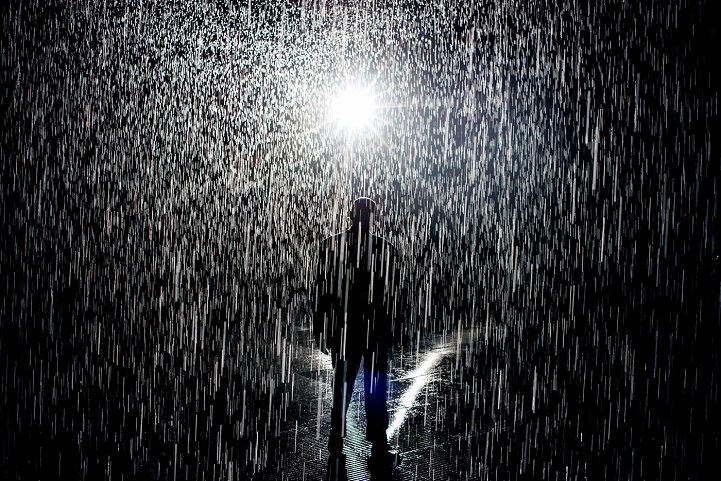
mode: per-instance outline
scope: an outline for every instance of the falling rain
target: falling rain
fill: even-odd
[[[2,12],[0,312],[0,478],[100,480],[316,480],[325,478],[333,387],[332,360],[317,347],[312,332],[318,242],[348,227],[347,212],[354,198],[368,196],[380,206],[374,229],[399,251],[397,318],[402,321],[402,337],[389,353],[388,443],[403,456],[403,463],[382,477],[403,480],[597,480],[704,479],[719,460],[719,342],[721,293],[719,251],[719,171],[718,8],[710,2],[436,1],[367,0],[219,1],[10,0]],[[350,480],[370,479],[363,382],[359,373],[347,417],[346,468]]]

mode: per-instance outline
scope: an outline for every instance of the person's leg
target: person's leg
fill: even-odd
[[[367,349],[364,356],[364,378],[366,403],[367,431],[366,436],[368,441],[372,443],[374,451],[388,451],[387,433],[389,418],[387,407],[387,376],[388,350],[385,345],[377,344],[374,349]]]
[[[346,421],[346,416],[350,401],[351,401],[354,383],[360,364],[361,352],[353,352],[347,351],[345,359],[340,359],[336,362],[334,375],[333,388],[333,401],[331,415],[331,429],[328,447],[330,453],[334,456],[338,456],[342,453],[343,447],[343,437],[345,437]]]

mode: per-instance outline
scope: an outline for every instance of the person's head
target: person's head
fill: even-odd
[[[371,199],[367,197],[361,197],[354,200],[349,213],[350,223],[351,221],[351,229],[363,232],[369,232],[375,220],[376,214],[376,203]]]

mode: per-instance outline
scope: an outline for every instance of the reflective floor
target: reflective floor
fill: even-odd
[[[388,403],[390,418],[388,433],[392,448],[400,453],[403,462],[396,469],[369,469],[370,446],[365,439],[364,393],[361,368],[355,385],[347,422],[348,433],[345,440],[346,470],[335,477],[334,471],[330,470],[333,479],[365,480],[370,479],[476,479],[506,477],[512,472],[501,458],[495,461],[492,456],[515,456],[510,450],[518,435],[528,432],[533,423],[533,405],[522,396],[516,396],[512,413],[506,400],[511,386],[506,380],[507,372],[497,363],[494,370],[488,348],[490,344],[482,330],[463,330],[447,336],[434,336],[392,353]],[[262,479],[328,479],[328,453],[326,448],[329,430],[332,390],[332,372],[329,358],[309,346],[301,347],[293,369],[292,399],[289,403],[280,438],[277,457],[269,462],[266,470],[255,475]],[[492,367],[487,376],[480,377],[480,365]],[[525,463],[527,475],[534,476],[533,462]],[[533,449],[540,449],[543,443],[537,443]],[[539,469],[535,476],[543,476]]]

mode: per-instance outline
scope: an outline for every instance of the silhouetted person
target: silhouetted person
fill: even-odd
[[[389,423],[386,401],[388,349],[395,332],[401,332],[395,314],[399,278],[398,257],[395,247],[388,241],[371,232],[376,213],[375,202],[365,197],[354,200],[350,214],[351,227],[347,230],[324,239],[320,244],[315,294],[314,331],[316,341],[324,352],[330,352],[334,368],[333,399],[329,445],[330,461],[343,459],[343,439],[345,435],[347,410],[352,397],[353,387],[362,357],[364,361],[365,404],[367,420],[366,439],[372,444],[371,465],[393,466],[399,462],[397,454],[390,451],[386,433]]]

